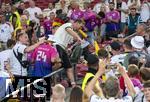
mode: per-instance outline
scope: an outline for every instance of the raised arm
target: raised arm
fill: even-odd
[[[42,40],[33,45],[29,46],[30,47],[25,48],[24,52],[27,53],[32,51],[41,44],[45,42],[47,40],[43,39]]]
[[[92,96],[94,87],[96,82],[100,76],[102,76],[105,71],[105,63],[102,61],[99,66],[99,70],[98,71],[94,77],[88,84],[85,89],[85,92],[89,99],[91,96]]]
[[[117,64],[118,68],[118,70],[123,77],[129,91],[129,93],[133,98],[135,96],[136,92],[134,88],[133,84],[126,72],[124,68],[122,68],[124,67],[119,64]]]

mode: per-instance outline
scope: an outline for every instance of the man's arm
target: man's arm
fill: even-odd
[[[82,41],[82,40],[79,36],[74,30],[73,32],[73,29],[68,27],[67,29],[66,27],[66,30],[70,35],[74,37],[74,39],[77,39],[78,41]]]
[[[61,62],[61,58],[60,60],[59,56],[55,56],[57,57],[51,59],[51,61],[53,64],[52,68],[55,70],[59,69],[62,65]]]
[[[100,76],[102,76],[105,71],[105,63],[102,61],[101,63],[98,71],[94,77],[88,84],[85,89],[85,92],[89,99],[91,96],[92,96],[94,87],[96,82]]]
[[[135,96],[136,92],[134,88],[133,84],[126,72],[124,68],[119,64],[117,64],[118,68],[118,70],[123,77],[129,91],[129,93],[133,98]]]
[[[24,52],[27,53],[31,52],[32,51],[41,44],[45,42],[47,40],[43,39],[42,40],[33,45],[29,46],[30,47],[25,48]]]

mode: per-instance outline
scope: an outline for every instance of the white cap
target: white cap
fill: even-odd
[[[55,40],[54,35],[47,35],[49,36],[48,39],[50,41],[55,42]]]
[[[131,39],[131,43],[132,47],[139,49],[145,48],[144,47],[144,38],[141,36],[136,36]]]

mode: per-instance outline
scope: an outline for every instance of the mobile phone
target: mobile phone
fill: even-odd
[[[107,64],[106,67],[106,69],[117,69],[117,66],[114,64]]]

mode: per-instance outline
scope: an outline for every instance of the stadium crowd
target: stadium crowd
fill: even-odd
[[[26,3],[22,0],[16,5],[2,3],[0,13],[0,100],[12,90],[10,83],[14,89],[14,91],[20,87],[20,80],[24,78],[24,82],[23,86],[27,85],[27,79],[31,80],[30,82],[43,77],[61,68],[64,68],[67,78],[64,79],[72,89],[69,102],[150,102],[150,0],[99,0],[99,2],[92,7],[91,5],[91,1],[83,3],[83,7],[81,7],[76,0],[70,1],[70,5],[66,5],[66,0],[59,0],[60,8],[56,10],[55,3],[49,2],[48,7],[42,10],[42,9],[36,6],[34,0],[28,0],[29,7],[26,7]],[[57,80],[58,78],[63,79],[63,76],[58,74],[55,78],[56,85],[51,86],[54,81],[51,77],[46,78],[44,82],[39,83],[39,86],[43,86],[43,88],[35,87],[30,92],[37,90],[36,93],[45,93],[47,98],[51,102],[65,102],[66,95],[65,91],[67,87],[62,82]],[[77,69],[72,66],[79,63],[86,66],[88,69],[82,79],[82,85],[77,85],[75,76],[78,74]],[[21,100],[28,100],[28,95],[27,88],[23,97],[20,93],[15,96]],[[9,85],[7,85],[7,79],[11,79]]]

